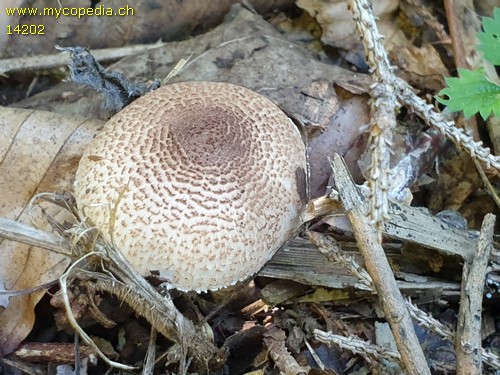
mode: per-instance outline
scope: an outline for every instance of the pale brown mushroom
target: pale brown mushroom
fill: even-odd
[[[78,204],[93,222],[124,254],[137,271],[144,275],[155,269],[179,290],[213,290],[231,285],[256,273],[300,227],[300,215],[305,203],[305,148],[298,130],[289,118],[268,99],[246,88],[226,83],[204,82],[186,82],[165,86],[138,99],[109,120],[91,143],[81,160],[76,176],[75,189]]]

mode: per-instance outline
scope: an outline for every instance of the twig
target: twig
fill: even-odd
[[[348,0],[349,6],[355,22],[362,39],[368,64],[371,69],[375,82],[370,93],[371,98],[370,105],[371,114],[368,146],[371,151],[371,161],[368,180],[369,192],[369,213],[378,233],[380,243],[381,239],[381,232],[383,224],[389,217],[388,192],[390,188],[389,178],[390,174],[390,160],[393,131],[396,126],[396,110],[398,106],[396,92],[396,80],[385,49],[382,44],[382,37],[379,33],[371,7],[370,1],[365,0]]]
[[[407,302],[406,306],[409,310],[412,317],[413,318],[418,321],[420,325],[433,332],[439,335],[444,339],[450,342],[454,343],[456,336],[455,331],[441,323],[441,322],[429,315],[415,306],[411,302]],[[481,352],[482,361],[493,369],[499,371],[500,369],[500,358],[496,354],[492,353],[487,350],[483,348]]]
[[[318,329],[313,330],[314,338],[321,342],[329,344],[333,343],[356,354],[360,355],[369,363],[380,362],[382,358],[397,363],[401,363],[401,356],[398,352],[367,342],[355,337],[347,337],[336,335],[331,332],[325,332]]]
[[[461,301],[458,319],[456,340],[457,368],[457,375],[482,375],[481,342],[482,300],[486,273],[489,259],[492,249],[493,234],[495,221],[495,216],[491,214],[487,214],[484,219],[482,226],[475,258],[470,266],[470,268],[468,263],[464,263],[462,286]]]
[[[355,237],[365,261],[366,268],[373,281],[374,286],[386,318],[390,325],[403,362],[409,374],[421,375],[426,374],[430,375],[430,371],[412,325],[411,318],[386,257],[383,249],[378,240],[377,234],[366,214],[362,200],[342,158],[337,154],[333,157],[332,166],[335,184],[348,218],[352,225]]]
[[[62,55],[59,53],[49,55],[40,55],[36,56],[12,58],[0,60],[0,75],[7,73],[11,73],[19,71],[31,71],[45,69],[51,69],[61,67],[69,64],[71,62],[69,55]],[[104,62],[102,61],[117,60],[132,55],[143,53],[149,50],[158,48],[166,45],[166,43],[159,42],[152,44],[142,44],[116,48],[112,48],[92,50],[92,54],[97,61]]]
[[[27,342],[18,346],[15,351],[9,354],[9,358],[21,360],[28,363],[73,363],[75,360],[75,344],[65,343],[49,343]],[[94,352],[90,347],[80,344],[78,348],[81,358],[91,357],[91,362],[95,364],[97,361]]]
[[[463,41],[463,36],[466,31],[458,22],[462,19],[457,14],[457,7],[461,8],[459,13],[462,14],[465,6],[461,1],[459,5],[453,0],[445,0],[444,3],[448,23],[448,27],[452,45],[454,59],[456,68],[471,68],[467,62],[465,49]],[[480,138],[477,126],[477,120],[473,117],[466,119],[463,114],[460,114],[462,120],[464,120],[466,125],[470,130],[474,140],[479,140]]]
[[[500,371],[500,359],[498,355],[489,351],[490,350],[483,349],[482,352],[482,360],[496,371]]]
[[[427,26],[427,28],[433,30],[441,44],[445,44],[445,45],[450,43],[450,38],[443,25],[437,18],[429,9],[431,4],[425,4],[423,0],[406,0],[406,2],[400,4],[403,10],[408,16],[411,14],[416,14],[420,16],[424,21]],[[406,7],[405,3],[411,4],[411,11],[409,12],[405,9]]]
[[[462,38],[463,34],[458,23],[459,18],[456,13],[455,2],[454,0],[445,0],[444,3],[447,19],[449,34],[451,41],[453,52],[455,64],[456,68],[469,68],[465,57],[465,50]]]
[[[373,284],[370,275],[358,264],[354,258],[345,256],[339,244],[332,238],[324,234],[312,231],[308,231],[307,234],[312,243],[317,246],[321,253],[325,255],[330,261],[339,263],[351,272],[359,282],[354,286],[361,290],[373,291]]]
[[[325,371],[326,366],[325,366],[323,362],[312,346],[311,346],[306,337],[304,337],[304,341],[309,352],[311,356],[314,360],[318,366],[320,370]]]
[[[496,190],[491,183],[485,173],[480,163],[476,160],[474,160],[475,165],[478,172],[483,183],[487,189],[495,203],[500,209],[500,199],[496,191]]]
[[[439,335],[444,339],[450,342],[453,342],[455,337],[455,332],[451,329],[446,326],[438,320],[430,316],[426,313],[408,301],[406,304],[411,316],[422,326],[431,331]]]
[[[484,166],[486,170],[492,170],[497,173],[500,171],[500,157],[491,154],[489,148],[483,147],[482,142],[476,142],[461,129],[456,127],[453,122],[446,121],[441,114],[434,111],[433,107],[420,98],[413,92],[411,87],[403,80],[398,79],[398,97],[400,101],[424,120],[431,126],[438,129],[450,140],[459,147],[464,149],[470,154],[472,158],[480,161]]]
[[[151,327],[150,335],[147,352],[142,372],[142,375],[153,375],[154,373],[154,368],[156,353],[156,339],[157,335],[156,332],[157,332],[155,328]]]
[[[372,152],[372,162],[370,166],[368,183],[370,188],[370,214],[377,227],[380,236],[381,224],[389,217],[388,208],[387,192],[390,188],[388,178],[390,171],[388,167],[388,161],[392,136],[391,131],[395,123],[395,110],[398,105],[404,105],[415,111],[422,119],[432,126],[438,129],[458,146],[467,150],[473,159],[477,159],[483,163],[487,169],[493,168],[498,172],[500,168],[500,158],[491,155],[489,149],[482,147],[482,142],[474,142],[474,139],[465,134],[463,130],[455,127],[454,123],[446,121],[421,99],[413,93],[411,87],[404,81],[395,76],[388,61],[386,52],[381,43],[381,37],[378,33],[376,24],[371,9],[371,4],[366,0],[349,0],[348,2],[358,29],[361,33],[367,59],[376,80],[371,92],[372,99],[371,108],[370,148]],[[473,129],[474,135],[478,132]]]
[[[361,284],[355,284],[359,287],[362,286],[362,289],[373,289],[373,285],[370,277],[360,268],[358,264],[345,257],[340,251],[340,246],[334,240],[323,234],[311,231],[307,233],[310,239],[328,259],[335,262],[339,262],[353,273]],[[423,311],[419,309],[409,301],[406,304],[412,318],[418,321],[420,325],[439,335],[444,339],[453,343],[456,336],[454,331],[446,326],[436,319],[433,318]],[[491,367],[496,370],[500,370],[500,358],[494,354],[482,349],[481,354],[482,361]]]

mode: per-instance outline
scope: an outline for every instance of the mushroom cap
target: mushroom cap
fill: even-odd
[[[119,248],[138,272],[144,275],[156,270],[179,290],[214,290],[231,285],[258,272],[274,254],[300,227],[300,215],[305,204],[305,147],[298,130],[289,118],[268,99],[246,88],[227,83],[205,82],[185,82],[165,86],[143,96],[112,117],[89,145],[80,162],[75,181],[75,192],[78,205],[107,238]]]

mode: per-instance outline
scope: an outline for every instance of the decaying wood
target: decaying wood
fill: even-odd
[[[409,374],[421,375],[430,373],[424,354],[414,331],[411,318],[382,247],[378,240],[378,234],[366,214],[366,208],[354,183],[340,155],[335,155],[332,161],[332,167],[334,174],[334,180],[347,216],[353,227],[355,237],[365,261],[366,268],[372,279],[374,288],[377,294],[386,318],[390,326],[403,362]]]
[[[478,236],[477,231],[458,229],[449,225],[437,217],[431,215],[426,208],[414,207],[402,204],[390,202],[390,220],[384,225],[383,234],[392,239],[411,242],[435,250],[446,255],[454,255],[459,256],[465,260],[470,261],[473,259]],[[343,212],[338,201],[324,197],[312,200],[309,204],[306,213],[303,215],[304,221],[334,213],[343,216]],[[352,232],[352,228],[344,224],[325,217],[325,222],[335,229]]]
[[[468,261],[472,260],[478,237],[477,232],[457,229],[450,226],[428,212],[426,209],[391,203],[390,215],[391,219],[385,225],[383,233],[392,238],[412,242],[433,249],[448,255],[457,255]]]
[[[482,226],[479,240],[475,257],[471,265],[465,263],[463,270],[461,301],[458,319],[456,339],[457,369],[457,375],[478,375],[482,374],[482,350],[481,341],[482,303],[486,273],[489,260],[492,249],[492,245],[495,220],[495,216],[491,214],[487,214],[484,219]]]
[[[413,207],[395,203],[390,203],[390,220],[385,224],[383,233],[388,237],[406,242],[411,242],[434,250],[446,256],[459,256],[468,262],[474,258],[474,250],[477,246],[478,233],[475,231],[458,229],[450,226],[438,218],[432,215],[424,208]],[[310,241],[302,238],[295,238],[282,248],[264,268],[260,273],[261,276],[279,278],[298,281],[307,285],[316,285],[334,288],[355,288],[357,281],[342,265],[330,263],[317,249]],[[419,282],[398,281],[399,288],[407,293],[418,293],[434,289],[442,291],[443,295],[456,295],[460,285],[455,282],[445,282],[426,277]],[[404,278],[405,265],[401,262],[407,258],[401,255],[401,246],[397,244],[385,243],[384,247],[387,255],[391,258],[391,263],[396,264],[402,272],[398,275]],[[353,243],[344,241],[339,243],[346,256],[354,257],[358,263],[362,263],[357,246]],[[327,207],[335,209],[339,204],[328,204],[321,197],[317,207]],[[315,210],[320,216],[325,213],[322,209]],[[352,228],[338,228],[347,231],[352,231]],[[309,218],[313,218],[313,213],[308,213]],[[324,220],[329,223],[328,218]]]
[[[29,362],[40,363],[61,363],[65,364],[70,363],[74,363],[75,359],[75,348],[74,344],[64,343],[26,343],[20,345],[14,352],[10,354],[8,358]],[[93,351],[90,347],[81,344],[78,348],[79,357],[84,358],[93,356],[95,360],[95,355]]]
[[[463,230],[452,228],[423,209],[392,203],[391,208],[391,219],[385,226],[384,234],[397,240],[409,241],[430,248],[447,255],[458,255],[467,260],[471,260],[477,244],[477,233],[473,231]],[[355,288],[356,279],[340,265],[329,262],[307,239],[295,238],[276,254],[259,274],[263,276],[299,281],[307,285],[315,285],[336,288]],[[0,218],[0,237],[7,238],[49,250],[66,253],[70,251],[70,246],[69,242],[57,235],[38,230],[31,227],[13,221]],[[444,296],[455,295],[460,286],[455,282],[445,282],[427,277],[419,282],[411,282],[399,281],[398,286],[407,293],[417,293],[434,289],[441,289]],[[401,264],[400,245],[388,243],[384,245],[388,255],[395,264]],[[358,262],[363,262],[354,243],[341,242],[342,249],[350,256],[354,256]]]

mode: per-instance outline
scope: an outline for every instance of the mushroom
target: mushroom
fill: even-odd
[[[78,205],[107,238],[124,254],[137,271],[143,275],[156,270],[177,289],[201,291],[221,289],[255,274],[301,226],[300,215],[305,205],[305,148],[299,131],[288,117],[268,99],[248,89],[233,84],[210,82],[185,82],[165,86],[143,96],[111,118],[90,144],[80,161],[75,182],[75,192]]]

